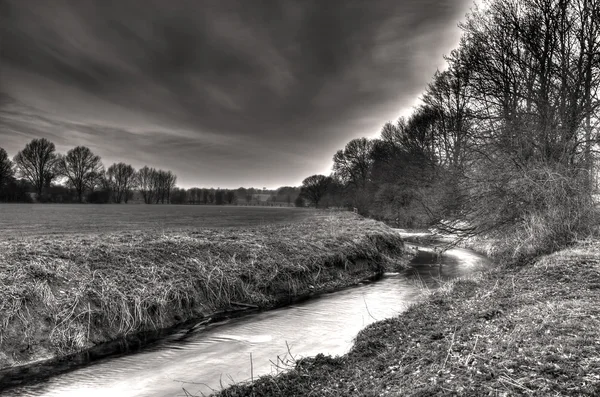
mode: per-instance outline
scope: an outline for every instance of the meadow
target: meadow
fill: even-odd
[[[187,205],[153,205],[131,204],[127,205],[61,204],[0,204],[0,239],[18,239],[24,237],[100,233],[110,233],[124,231],[159,231],[198,228],[247,227],[302,221],[317,216],[324,216],[324,213],[304,208],[282,207]]]

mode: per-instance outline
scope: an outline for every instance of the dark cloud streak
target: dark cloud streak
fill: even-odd
[[[25,143],[18,130],[51,134],[40,121],[22,114],[33,103],[38,112],[48,112],[58,146],[73,146],[80,143],[66,137],[96,144],[104,158],[114,158],[128,150],[136,160],[154,165],[158,161],[178,172],[184,185],[272,185],[296,183],[309,173],[322,172],[336,149],[353,137],[372,134],[392,113],[410,105],[452,43],[457,23],[469,6],[467,1],[399,0],[359,1],[337,0],[319,1],[179,1],[5,0],[0,3],[0,34],[2,38],[0,92],[22,104],[21,116],[5,114],[5,126],[0,125],[0,142]],[[61,117],[73,132],[61,132]],[[132,131],[144,131],[138,139],[129,139]],[[110,133],[116,128],[123,133]]]

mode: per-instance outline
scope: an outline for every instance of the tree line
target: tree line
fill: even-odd
[[[4,148],[0,148],[0,201],[31,201],[31,190],[38,201],[52,201],[57,195],[66,196],[68,201],[100,203],[128,203],[136,189],[140,190],[145,203],[169,203],[177,178],[172,172],[146,166],[137,171],[129,164],[121,162],[112,164],[106,170],[100,157],[84,146],[77,146],[64,154],[56,153],[55,144],[44,138],[31,140],[11,161]]]
[[[286,186],[273,190],[241,187],[236,189],[208,188],[198,188],[196,187],[187,189],[175,188],[172,193],[171,203],[176,204],[205,205],[247,205],[290,206],[304,206],[304,200],[297,201],[300,194],[300,187],[295,187]]]
[[[94,154],[89,148],[82,146],[75,147],[63,155],[56,152],[54,144],[45,138],[31,140],[11,161],[5,150],[0,147],[0,202],[29,202],[33,200],[32,195],[39,201],[50,202],[127,203],[136,195],[136,200],[148,204],[254,205],[304,206],[304,202],[298,199],[300,188],[287,186],[274,190],[247,188],[230,189],[198,188],[183,189],[176,186],[177,177],[172,171],[153,168],[146,165],[136,171],[132,165],[121,162],[112,164],[106,170],[99,156]]]
[[[323,199],[329,195],[338,197],[332,201],[357,208],[360,212],[405,226],[436,224],[451,225],[468,233],[481,233],[518,226],[548,237],[546,243],[569,240],[589,223],[592,194],[595,188],[595,155],[598,147],[600,60],[600,0],[492,0],[482,8],[475,7],[460,25],[463,33],[459,46],[446,57],[446,69],[435,73],[421,98],[422,102],[409,117],[385,124],[378,139],[354,139],[334,155],[333,173],[329,176],[317,175],[306,178],[302,185],[302,194],[313,206],[324,206]],[[466,228],[451,220],[462,220]]]

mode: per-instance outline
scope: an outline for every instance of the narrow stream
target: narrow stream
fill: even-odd
[[[205,395],[234,382],[245,381],[257,376],[281,371],[292,356],[298,358],[322,353],[340,356],[349,350],[357,333],[370,323],[397,315],[413,303],[423,299],[423,287],[436,288],[442,280],[465,276],[482,269],[490,264],[486,258],[466,249],[452,249],[440,258],[441,267],[430,249],[421,247],[418,256],[413,260],[411,268],[402,273],[386,274],[380,281],[335,293],[292,306],[213,324],[184,338],[179,335],[173,335],[134,354],[100,360],[88,366],[56,376],[39,383],[5,391],[2,396],[111,396],[174,396]]]

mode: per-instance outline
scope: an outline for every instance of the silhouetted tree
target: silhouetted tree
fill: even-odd
[[[4,149],[0,147],[0,190],[4,188],[9,182],[13,180],[14,174],[14,170],[12,161],[9,158],[7,153]]]
[[[190,202],[189,197],[190,192],[194,189],[191,189],[187,190],[180,188],[173,188],[170,194],[169,203],[172,204],[184,204]]]
[[[176,181],[176,177],[171,171],[157,170],[154,172],[153,185],[155,203],[169,203],[171,191],[175,187]]]
[[[371,151],[373,146],[373,142],[365,138],[358,138],[350,141],[343,150],[339,150],[334,156],[333,160],[334,164],[333,167],[334,175],[343,183],[347,186],[347,191],[352,200],[352,205],[357,208],[361,214],[367,214],[370,200],[371,198],[368,189],[372,162]]]
[[[278,188],[275,194],[275,201],[280,202],[284,202],[290,205],[293,203],[296,198],[300,193],[300,188],[296,187],[285,186]]]
[[[177,177],[175,174],[170,171],[167,171],[166,180],[166,199],[168,203],[170,203],[172,190],[174,189],[176,185]]]
[[[135,176],[136,180],[136,184],[139,190],[143,200],[145,204],[149,204],[153,203],[154,196],[156,191],[156,169],[145,166],[138,170]]]
[[[237,198],[236,196],[236,192],[233,190],[228,190],[225,192],[225,196],[224,198],[228,205],[229,204],[234,204]]]
[[[35,139],[28,143],[22,151],[18,152],[14,159],[19,175],[31,182],[35,189],[37,196],[41,198],[44,187],[49,186],[52,180],[56,176],[55,169],[57,157],[55,153],[55,145],[51,142],[44,138],[39,139]]]
[[[371,157],[372,141],[365,138],[358,138],[350,141],[346,146],[344,150],[340,150],[334,155],[333,162],[334,162],[333,169],[335,173],[343,182],[353,186],[358,189],[364,189],[367,185],[372,162]]]
[[[190,188],[188,191],[188,202],[191,204],[197,204],[201,201],[202,197],[202,193],[201,189],[197,188]]]
[[[97,183],[97,179],[104,171],[100,157],[93,154],[89,148],[83,146],[79,146],[69,150],[65,156],[59,156],[57,163],[57,170],[58,174],[67,178],[69,184],[75,189],[78,202],[82,202],[84,191],[87,189],[92,190]]]
[[[109,167],[106,173],[106,180],[112,194],[113,201],[120,204],[123,200],[126,204],[129,199],[131,191],[135,186],[135,169],[130,165],[121,162],[119,163],[115,163]]]
[[[301,191],[301,195],[305,198],[316,207],[318,207],[319,203],[326,193],[329,185],[331,182],[331,178],[323,175],[312,175],[303,180],[302,185]]]
[[[224,198],[225,194],[223,190],[219,189],[217,189],[214,194],[215,202],[216,205],[223,205],[224,203]]]

